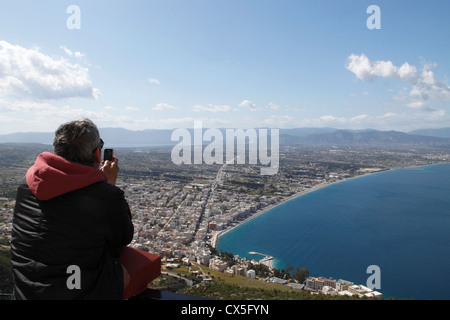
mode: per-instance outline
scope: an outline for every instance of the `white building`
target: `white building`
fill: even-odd
[[[346,280],[338,279],[336,283],[336,288],[338,291],[342,291],[346,290],[349,286],[354,284],[355,283]]]
[[[210,268],[217,271],[224,272],[227,268],[227,263],[224,262],[219,259],[210,259],[209,264],[209,268]]]
[[[250,269],[252,270],[248,270],[247,273],[247,277],[254,279],[255,279],[256,274],[255,271],[256,270]]]
[[[350,285],[347,290],[352,293],[357,295],[360,297],[381,297],[382,295],[381,293],[373,290],[365,286],[361,285]]]

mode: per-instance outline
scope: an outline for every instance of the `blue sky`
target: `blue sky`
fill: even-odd
[[[134,130],[151,128],[164,129],[193,127],[195,120],[201,120],[204,127],[243,128],[269,127],[273,128],[326,127],[349,129],[409,130],[450,126],[449,48],[450,30],[450,2],[442,0],[425,1],[305,0],[225,0],[91,1],[19,1],[0,2],[0,134],[21,131],[54,131],[60,123],[87,116],[101,127],[122,127]],[[373,15],[366,10],[371,5],[379,6],[381,29],[369,29],[365,23]],[[69,29],[66,22],[73,15],[66,10],[71,5],[78,5],[80,29]]]

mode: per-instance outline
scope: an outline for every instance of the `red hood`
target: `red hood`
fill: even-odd
[[[38,156],[33,166],[27,170],[26,180],[29,187],[33,194],[40,200],[48,200],[58,196],[87,186],[100,181],[107,181],[107,175],[102,171],[96,168],[69,161],[61,157],[48,152],[44,152]]]

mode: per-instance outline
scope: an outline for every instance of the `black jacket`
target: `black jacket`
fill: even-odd
[[[123,291],[123,271],[119,260],[120,248],[130,243],[133,236],[133,228],[130,211],[122,190],[103,181],[96,182],[75,190],[57,196],[47,200],[39,200],[29,187],[30,181],[27,173],[27,184],[19,186],[14,214],[11,247],[14,284],[14,294],[16,299],[121,299]],[[75,280],[79,280],[80,288],[74,288],[70,284],[79,283]],[[72,270],[71,265],[80,269],[78,274]],[[57,179],[56,183],[62,183]]]

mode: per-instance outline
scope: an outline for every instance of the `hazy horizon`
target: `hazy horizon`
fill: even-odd
[[[330,127],[298,127],[282,128],[260,127],[250,127],[246,128],[230,127],[202,127],[205,129],[213,128],[226,130],[227,129],[241,129],[245,130],[252,129],[269,129],[267,130],[275,129],[279,129],[280,131],[295,130],[312,130],[345,131],[356,132],[373,131],[388,132],[393,131],[405,133],[409,133],[417,131],[436,130],[442,130],[449,129],[450,131],[450,126],[445,127],[439,127],[433,128],[429,127],[420,129],[408,130],[410,131],[392,130],[389,129],[385,130],[380,130],[371,128],[357,129],[350,129]],[[114,129],[121,130],[121,129],[133,132],[138,132],[154,130],[155,131],[172,131],[180,128],[181,127],[166,128],[162,129],[154,128],[132,129],[121,127],[98,127],[99,131],[103,130]],[[0,136],[15,134],[46,133],[54,133],[57,128],[56,126],[54,130],[48,130],[36,131],[32,130],[24,131],[19,131],[4,133],[0,133]],[[188,127],[182,129],[194,130],[194,126]]]

